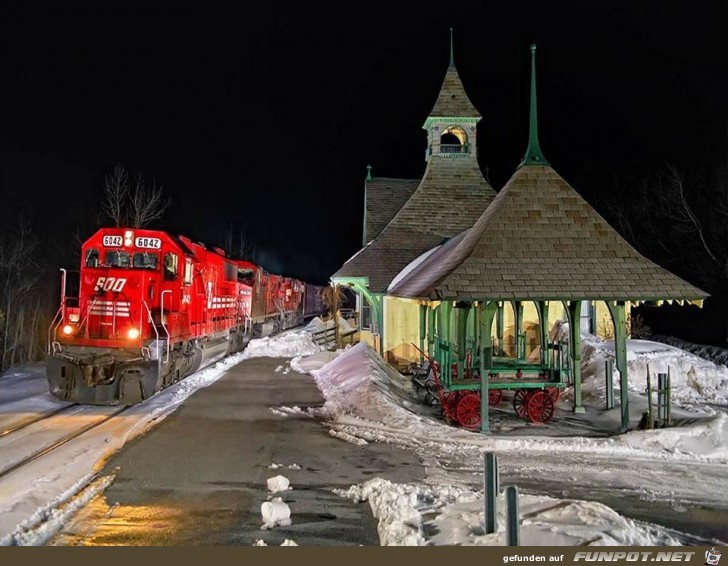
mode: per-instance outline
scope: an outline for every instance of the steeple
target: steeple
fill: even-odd
[[[448,157],[476,157],[476,124],[482,117],[469,99],[464,89],[455,65],[454,56],[454,40],[452,27],[450,29],[449,63],[440,92],[433,108],[423,126],[428,133],[428,148],[426,154],[426,161],[436,155]]]
[[[453,28],[450,28],[450,57],[449,68],[455,68],[454,57],[453,35]]]
[[[536,85],[536,65],[535,60],[536,44],[531,44],[531,81],[530,104],[529,137],[528,146],[524,157],[520,165],[549,165],[544,156],[540,147],[538,136],[537,106]]]

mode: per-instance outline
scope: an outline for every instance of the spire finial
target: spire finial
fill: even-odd
[[[544,157],[538,139],[537,105],[536,88],[536,64],[535,60],[536,44],[530,45],[531,57],[531,81],[530,104],[529,139],[527,150],[521,165],[549,165]]]
[[[453,29],[451,26],[450,31],[450,58],[449,67],[454,68],[455,66],[454,59],[454,55],[453,34]]]
[[[369,163],[367,166],[367,170],[366,181],[372,181],[372,177],[371,173],[372,167]]]

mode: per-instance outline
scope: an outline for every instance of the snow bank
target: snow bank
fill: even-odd
[[[242,359],[257,358],[255,357],[293,358],[299,356],[309,356],[320,352],[325,349],[321,346],[314,344],[309,333],[300,330],[288,332],[275,336],[251,340],[245,349],[242,354]]]
[[[427,486],[419,484],[396,484],[378,477],[345,490],[336,490],[338,494],[358,502],[368,501],[378,524],[379,539],[383,546],[396,545],[412,546],[431,545],[493,545],[502,546],[506,544],[504,495],[500,495],[497,502],[499,530],[486,536],[483,531],[484,518],[482,494],[465,489],[448,486]],[[631,546],[680,545],[676,539],[659,527],[641,524],[624,517],[603,504],[576,500],[561,500],[543,496],[521,495],[519,500],[521,523],[521,544],[527,546]]]
[[[707,403],[718,404],[728,404],[728,368],[667,344],[643,340],[627,340],[627,354],[629,385],[631,390],[642,394],[646,392],[647,372],[648,364],[652,378],[652,385],[655,389],[657,382],[657,373],[667,373],[669,368],[671,378],[672,398],[674,403],[688,406]],[[583,341],[582,354],[582,370],[584,377],[597,376],[604,378],[604,360],[614,360],[614,341],[601,341],[591,336]],[[614,368],[614,385],[619,387],[618,372]]]
[[[334,320],[324,321],[319,317],[314,317],[305,328],[306,331],[310,333],[320,332],[334,327]],[[340,316],[338,316],[337,321],[340,332],[345,333],[355,330],[348,322]]]

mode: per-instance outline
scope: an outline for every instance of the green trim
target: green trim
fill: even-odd
[[[429,116],[424,122],[423,129],[428,130],[433,123],[447,123],[450,125],[456,125],[459,123],[476,124],[483,118],[477,117],[459,117],[455,116],[449,117]]]
[[[573,412],[579,414],[585,414],[585,409],[582,404],[581,377],[581,338],[580,333],[581,311],[581,301],[571,301],[566,306],[569,319],[569,345],[572,370],[572,377],[574,385]]]
[[[549,165],[542,153],[538,138],[537,110],[536,87],[536,67],[535,58],[536,44],[531,44],[531,85],[529,135],[529,141],[527,149],[521,165]]]

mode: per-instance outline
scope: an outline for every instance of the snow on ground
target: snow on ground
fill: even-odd
[[[374,515],[378,520],[378,532],[382,546],[463,545],[493,545],[502,546],[506,544],[505,526],[506,522],[504,495],[499,495],[497,502],[497,532],[484,535],[484,502],[482,494],[463,488],[448,486],[426,486],[419,484],[397,484],[381,478],[375,478],[363,484],[353,486],[347,490],[336,490],[337,494],[357,502],[368,501]],[[628,546],[679,545],[678,541],[665,530],[655,526],[638,523],[620,515],[601,503],[573,500],[561,500],[543,496],[521,495],[518,500],[521,520],[520,543],[525,546]]]
[[[653,335],[652,338],[655,341],[665,343],[676,347],[682,350],[689,352],[706,360],[711,361],[716,364],[720,364],[728,366],[728,349],[723,347],[691,343],[678,338],[660,335]]]
[[[676,511],[697,505],[728,508],[728,494],[724,489],[728,458],[728,416],[709,410],[698,411],[674,408],[672,417],[683,425],[678,428],[637,431],[615,436],[620,420],[619,395],[616,408],[608,411],[604,407],[603,363],[610,350],[595,343],[585,344],[595,350],[584,358],[586,415],[576,415],[571,412],[569,396],[560,402],[554,421],[544,424],[523,422],[506,406],[491,411],[492,430],[501,434],[483,435],[447,425],[437,415],[437,410],[423,405],[413,392],[410,379],[397,373],[364,343],[342,352],[328,363],[320,356],[300,362],[313,376],[327,401],[318,414],[327,419],[331,434],[351,442],[384,442],[413,450],[420,456],[427,471],[427,484],[435,489],[461,484],[464,488],[482,480],[482,452],[491,450],[498,455],[502,477],[509,483],[526,486],[526,491],[555,494],[578,493],[583,495],[569,499],[596,499],[635,498],[634,502],[665,502]],[[629,540],[648,540],[644,532],[633,529],[628,520],[622,519],[624,534],[600,533],[600,544],[629,544]],[[570,502],[569,513],[577,517],[591,511],[606,518],[617,513],[596,503]],[[648,402],[637,385],[630,394],[631,424],[636,426]],[[632,349],[631,362],[639,360],[641,355],[655,350],[636,344]],[[483,539],[473,535],[471,543],[497,544],[497,539]],[[543,500],[529,500],[528,505],[541,505]],[[584,430],[592,430],[592,437],[583,437]],[[660,533],[652,541],[667,540]],[[650,358],[653,364],[660,358],[656,353]],[[707,373],[705,378],[709,383],[715,374]],[[544,521],[552,515],[539,515]]]
[[[305,328],[305,331],[311,333],[320,332],[329,328],[333,328],[334,324],[333,320],[324,321],[318,316],[311,320]],[[344,333],[353,331],[355,329],[345,319],[338,315],[337,320],[339,331],[340,332]]]
[[[39,517],[44,520],[57,514],[58,509],[67,507],[84,487],[93,481],[106,460],[129,440],[142,433],[175,410],[194,391],[212,384],[224,374],[226,370],[242,360],[242,354],[236,354],[189,377],[120,415],[0,480],[0,545],[17,544],[42,544],[50,535],[48,527],[38,530]],[[56,401],[48,394],[44,375],[36,373],[7,382],[5,377],[0,382],[0,417],[4,426],[24,421],[28,412],[36,411],[44,405],[57,408],[62,402]],[[29,456],[40,447],[28,433],[32,427],[39,427],[46,436],[50,427],[46,420],[24,430],[23,444]],[[61,429],[79,421],[79,414],[72,412],[52,417],[52,421]],[[38,389],[40,380],[47,393],[30,396],[26,407],[17,400],[20,393]],[[0,439],[0,449],[17,444],[17,432]],[[96,410],[100,414],[110,409],[103,407],[84,407],[85,419]],[[4,399],[15,399],[5,404]],[[14,459],[21,456],[14,452]],[[43,445],[48,442],[44,435]]]
[[[647,384],[647,367],[649,366],[653,390],[657,385],[657,373],[670,373],[673,403],[688,406],[710,403],[728,405],[728,368],[667,344],[644,340],[628,340],[627,355],[630,391],[645,393]],[[584,377],[595,376],[604,384],[605,360],[614,358],[614,341],[601,341],[593,337],[585,337],[582,349],[582,366],[584,370]],[[614,367],[614,386],[619,387],[619,374]]]
[[[279,526],[287,526],[291,525],[291,513],[290,508],[279,496],[261,504],[261,513],[263,521],[262,530],[270,529]]]
[[[241,355],[241,359],[246,359],[258,357],[269,357],[292,358],[300,356],[309,356],[322,352],[325,348],[321,346],[314,344],[309,333],[304,330],[289,331],[275,336],[251,340],[246,348]]]
[[[286,476],[278,475],[267,479],[267,487],[269,492],[274,493],[284,491],[291,489],[290,482]]]

